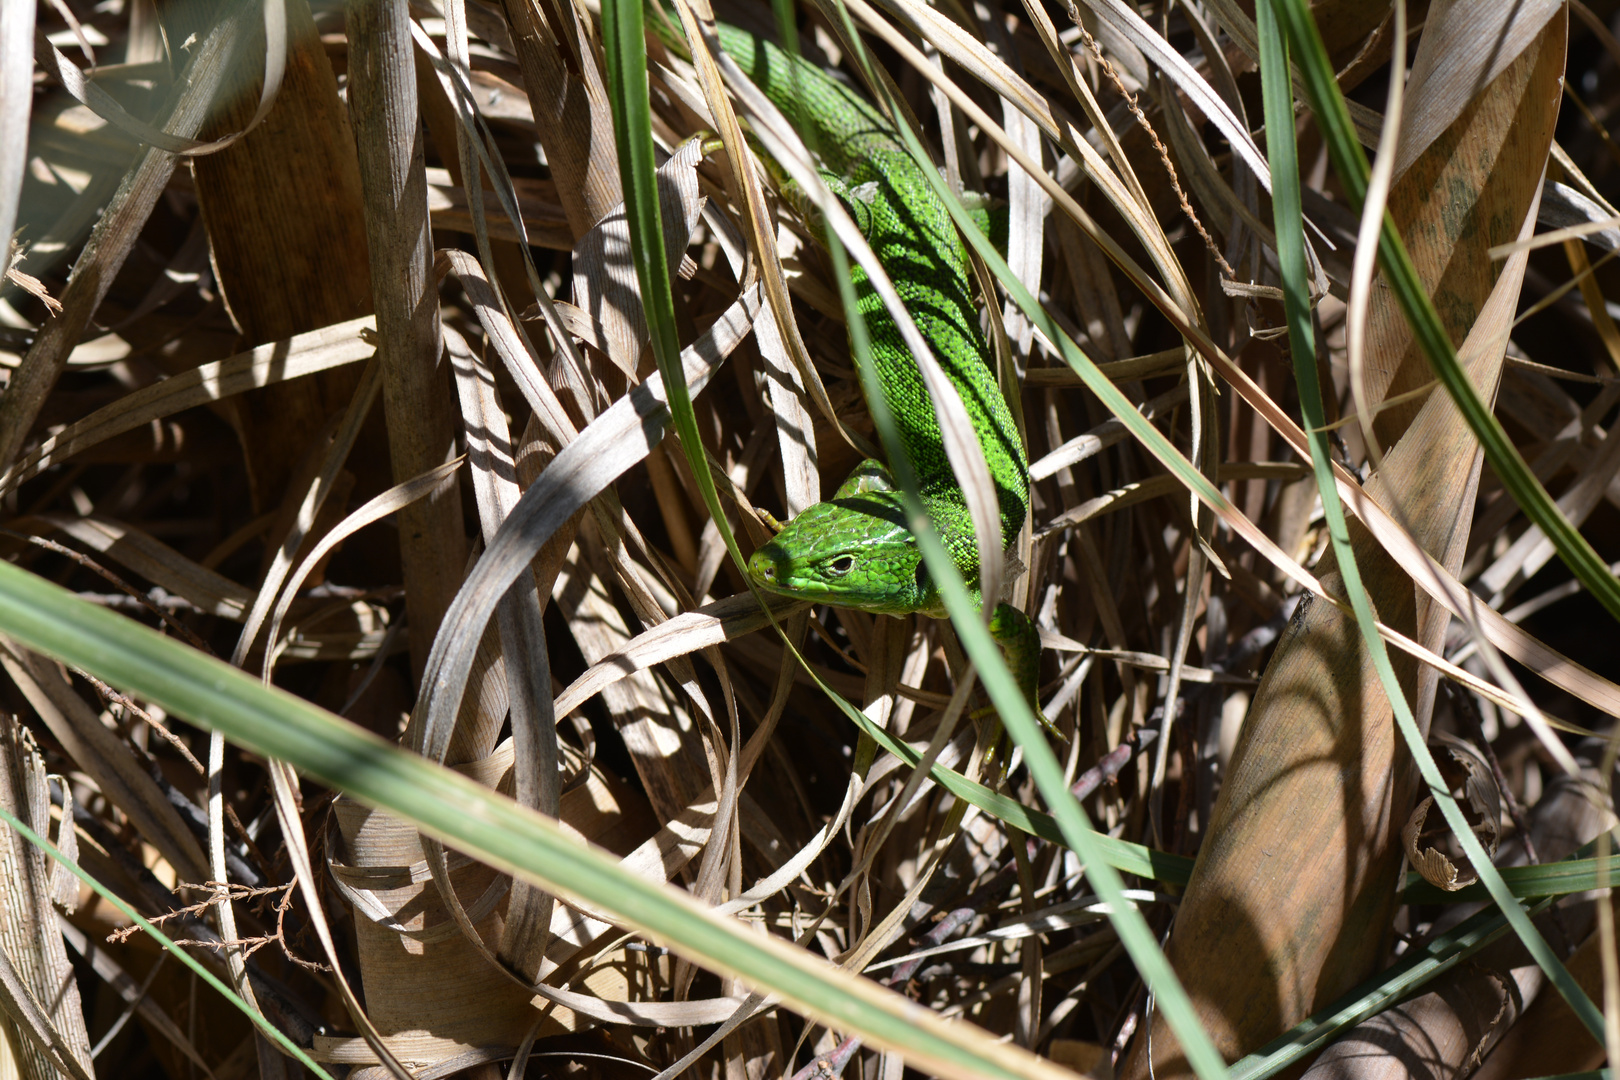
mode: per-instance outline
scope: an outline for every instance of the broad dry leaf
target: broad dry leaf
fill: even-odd
[[[1270,664],[1247,718],[1167,950],[1217,1043],[1229,1057],[1253,1050],[1369,975],[1381,954],[1377,928],[1388,924],[1401,852],[1395,829],[1413,795],[1412,773],[1400,761],[1389,706],[1349,616],[1317,601],[1297,611]],[[1455,269],[1443,284],[1457,299],[1441,305],[1454,338],[1505,333],[1517,281],[1504,274],[1501,322],[1475,326],[1496,284],[1483,258],[1491,242],[1512,238],[1529,219],[1551,136],[1564,57],[1561,22],[1495,82],[1396,187],[1391,209],[1416,247],[1414,259],[1432,281]],[[1422,547],[1450,570],[1460,564],[1467,523],[1457,508],[1472,505],[1470,476],[1477,467],[1478,448],[1449,399],[1433,394],[1421,409],[1392,410],[1379,418],[1385,444],[1394,446],[1368,488],[1373,499],[1395,500]],[[1380,620],[1434,648],[1446,621],[1417,607],[1413,584],[1368,531],[1353,526],[1352,540],[1364,583]],[[1375,300],[1370,365],[1390,373],[1372,384],[1376,396],[1406,387],[1390,380],[1410,338],[1392,299]],[[1166,1024],[1155,1017],[1151,1066],[1144,1040],[1122,1073],[1129,1078],[1183,1076],[1188,1066]],[[1432,671],[1391,656],[1413,710],[1426,727],[1435,684]],[[1482,350],[1469,366],[1476,385],[1494,386],[1502,353]],[[1463,213],[1481,222],[1474,232],[1442,228],[1442,212],[1449,221]],[[1301,906],[1320,915],[1306,920],[1277,920],[1266,913]],[[1443,210],[1429,192],[1436,187],[1452,196]]]

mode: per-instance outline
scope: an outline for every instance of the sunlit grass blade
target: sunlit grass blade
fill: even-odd
[[[1441,776],[1397,680],[1366,595],[1351,547],[1343,509],[1337,495],[1327,444],[1321,392],[1317,379],[1312,321],[1308,295],[1288,47],[1316,34],[1308,14],[1292,0],[1269,0],[1258,5],[1256,21],[1261,58],[1262,87],[1273,176],[1274,215],[1284,299],[1299,398],[1328,530],[1348,598],[1354,609],[1358,628],[1394,713],[1397,724],[1428,788],[1492,898],[1497,902],[1528,951],[1596,1037],[1603,1038],[1602,1015],[1575,982],[1508,889],[1464,817]],[[1303,49],[1302,66],[1323,65],[1316,73],[1319,91],[1323,78],[1344,110],[1318,37],[1314,51]],[[1418,335],[1444,341],[1453,369],[1458,369],[1447,337],[1430,307],[1427,329],[1418,329]],[[1289,24],[1286,41],[1277,19],[1285,10],[1304,20]],[[1386,215],[1383,242],[1400,243]],[[1360,183],[1364,194],[1366,179],[1365,160],[1360,158]],[[1461,377],[1476,402],[1471,383]],[[1418,321],[1407,307],[1416,330]]]
[[[1068,847],[1066,834],[1055,817],[1023,805],[936,763],[930,774],[942,787],[988,814],[1028,834]],[[1093,853],[1116,870],[1170,885],[1186,885],[1190,878],[1194,860],[1189,857],[1157,850],[1094,832],[1090,841]],[[851,719],[882,748],[914,768],[921,759],[921,754],[877,725],[852,705],[848,710]]]
[[[1596,858],[1576,858],[1563,861],[1529,866],[1501,868],[1499,872],[1508,889],[1517,897],[1526,899],[1576,894],[1606,887],[1602,879],[1603,860]],[[1482,884],[1477,883],[1454,892],[1447,892],[1423,880],[1419,874],[1409,874],[1401,902],[1412,904],[1438,904],[1488,901],[1491,897]],[[1607,862],[1612,874],[1615,862],[1611,857]]]

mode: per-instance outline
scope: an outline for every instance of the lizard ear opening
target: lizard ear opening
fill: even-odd
[[[842,577],[848,574],[854,568],[855,560],[852,554],[844,554],[828,562],[825,568],[828,575],[832,577]]]
[[[919,559],[915,571],[915,585],[919,595],[925,595],[929,590],[930,580],[926,564]]]

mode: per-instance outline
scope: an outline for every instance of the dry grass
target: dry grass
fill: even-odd
[[[470,206],[455,106],[402,21],[290,0],[287,71],[265,122],[233,147],[183,162],[139,145],[35,67],[31,100],[0,95],[0,158],[26,153],[17,225],[25,251],[0,299],[0,479],[5,557],[504,790],[525,790],[533,763],[512,741],[508,697],[528,673],[549,674],[561,743],[560,819],[639,869],[749,920],[952,1016],[1092,1075],[1148,1077],[1186,1068],[1072,853],[961,804],[859,736],[764,625],[672,439],[647,452],[630,430],[603,462],[617,481],[562,527],[533,563],[549,668],[486,632],[454,731],[410,720],[433,635],[473,560],[553,456],[653,369],[621,252],[580,239],[619,202],[619,175],[586,6],[467,1],[473,92],[532,245],[524,248],[491,189]],[[1332,1000],[1430,932],[1445,909],[1398,904],[1401,839],[1418,785],[1351,623],[1194,503],[1011,309],[988,318],[1015,383],[1036,481],[1032,527],[1009,592],[1048,632],[1041,699],[1067,740],[1056,747],[1099,830],[1201,862],[1191,889],[1139,880],[1141,903],[1223,1053],[1239,1058]],[[877,37],[869,40],[956,182],[1010,206],[1011,265],[1116,385],[1281,549],[1336,588],[1314,484],[1278,428],[1299,416],[1262,184],[1259,83],[1236,4],[1141,8],[1204,85],[1175,86],[1115,22],[1014,5],[964,34],[936,10],[885,8],[946,55],[945,73],[1073,196],[1055,209],[998,142]],[[1612,217],[1620,155],[1607,130],[1620,103],[1615,6],[1515,5],[1519,20],[1488,45],[1483,1],[1411,9],[1411,68],[1390,205],[1455,342],[1535,473],[1605,559],[1620,558],[1620,336],[1614,318],[1616,225],[1506,258],[1520,235]],[[588,919],[568,934],[548,903],[480,867],[448,863],[482,942],[465,939],[431,883],[416,831],[306,782],[298,809],[342,969],[397,1055],[421,1075],[497,1076],[518,1053],[530,1075],[644,1076],[698,1048],[747,992]],[[6,805],[21,807],[31,745],[76,827],[79,862],[225,972],[240,955],[264,1014],[321,1059],[377,1076],[293,880],[265,760],[224,747],[218,809],[208,807],[208,734],[0,639]],[[1607,794],[1602,742],[1620,702],[1613,622],[1570,578],[1489,472],[1376,282],[1354,362],[1345,336],[1356,228],[1307,112],[1298,125],[1330,417],[1377,412],[1335,428],[1341,458],[1449,571],[1550,653],[1513,670],[1595,792]],[[762,324],[790,306],[798,331],[738,341],[694,405],[744,553],[767,535],[752,504],[784,516],[837,487],[871,439],[827,265],[791,211],[740,186],[731,155],[713,153],[689,176],[687,257],[676,284],[682,345],[723,334],[743,286],[763,281]],[[112,102],[187,139],[229,136],[255,117],[264,46],[256,9],[227,3],[67,2],[38,7],[40,29]],[[48,1009],[69,1047],[96,1045],[99,1076],[269,1075],[247,1022],[86,893],[39,978],[72,960],[76,989]],[[822,681],[942,765],[978,777],[993,733],[947,623],[783,607],[782,622]],[[1397,668],[1422,722],[1485,749],[1502,797],[1503,859],[1562,859],[1601,826],[1502,686],[1483,696],[1407,658]],[[1477,1054],[1493,1079],[1594,1068],[1603,1055],[1518,956],[1503,952],[1449,1019],[1413,1012],[1447,1075]],[[792,1075],[816,1059],[847,1076],[900,1077],[901,1059],[769,1007],[718,1039],[691,1068],[705,1078]],[[1413,586],[1408,558],[1359,525],[1352,536],[1382,621],[1496,687],[1500,678],[1459,624]],[[1371,144],[1385,110],[1393,20],[1387,5],[1321,0],[1315,14]],[[719,130],[690,67],[652,43],[655,134],[671,148],[698,129]],[[493,967],[490,952],[531,980],[643,1009],[637,1024],[567,996],[548,1004]],[[211,815],[237,897],[232,930],[209,902]],[[1548,933],[1571,951],[1588,935],[1593,906],[1566,903]],[[455,18],[411,8],[435,53],[457,55]],[[1389,1039],[1342,1051],[1357,1071],[1402,1067]],[[834,63],[844,51],[828,24],[801,12],[807,50]],[[1210,118],[1217,98],[1260,140],[1258,152]],[[1187,349],[1183,325],[1199,326],[1230,366]],[[1595,937],[1572,965],[1596,995]],[[1039,803],[1015,760],[1005,793]],[[719,14],[769,27],[761,4]],[[1043,118],[1008,121],[998,92]],[[0,40],[0,76],[28,55]]]

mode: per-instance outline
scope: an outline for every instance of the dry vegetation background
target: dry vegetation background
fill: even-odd
[[[1070,853],[956,801],[863,738],[786,655],[729,558],[673,438],[646,452],[631,427],[602,460],[615,478],[533,561],[549,667],[485,634],[453,732],[410,719],[439,620],[502,518],[555,454],[653,370],[615,239],[595,227],[622,198],[591,5],[472,0],[458,10],[392,5],[286,2],[285,74],[263,121],[230,147],[190,159],[143,147],[102,102],[191,140],[231,136],[259,112],[265,43],[259,7],[192,0],[61,0],[5,2],[0,35],[0,211],[18,193],[20,254],[0,295],[0,543],[7,559],[508,792],[524,783],[507,687],[549,677],[561,745],[557,815],[583,837],[747,920],[954,1017],[1092,1076],[1181,1076],[1186,1064]],[[1401,903],[1402,835],[1419,786],[1352,625],[1200,511],[1011,309],[993,318],[1021,407],[1035,480],[1033,522],[1012,593],[1047,633],[1041,696],[1072,782],[1099,830],[1183,858],[1133,892],[1228,1060],[1253,1051],[1456,918],[1456,907]],[[421,1076],[578,1075],[648,1076],[696,1051],[693,1075],[741,1080],[800,1071],[899,1078],[901,1058],[769,1006],[722,1033],[747,991],[451,855],[448,866],[482,944],[468,942],[433,886],[417,832],[307,781],[291,817],[277,819],[266,760],[217,747],[218,803],[210,807],[208,733],[0,637],[0,799],[75,839],[81,865],[238,982],[272,1022],[342,1075],[385,1076],[339,994],[334,959],[397,1056]],[[869,14],[937,47],[947,75],[1041,161],[1089,217],[1056,208],[895,49],[868,38],[954,180],[1011,208],[1011,265],[1101,369],[1285,551],[1334,583],[1314,484],[1256,401],[1299,420],[1264,188],[1205,108],[1111,9],[894,1]],[[1620,47],[1613,4],[1420,0],[1408,10],[1406,102],[1390,207],[1451,335],[1527,461],[1606,560],[1620,559],[1620,333],[1615,324]],[[1620,710],[1615,624],[1571,579],[1479,459],[1387,296],[1373,286],[1363,370],[1383,467],[1355,421],[1335,429],[1340,457],[1457,578],[1548,650],[1512,668],[1580,765],[1572,778],[1517,713],[1398,654],[1396,666],[1423,724],[1471,743],[1475,777],[1500,794],[1501,863],[1564,859],[1601,828],[1603,741]],[[784,515],[833,490],[860,456],[832,421],[870,439],[828,268],[792,211],[770,202],[800,342],[722,334],[759,273],[723,152],[700,164],[671,219],[693,230],[676,283],[682,344],[717,333],[733,351],[695,401],[700,431],[745,554],[766,536],[750,505]],[[21,903],[42,867],[14,843],[4,853],[5,952],[41,1001],[64,1051],[103,1077],[236,1077],[301,1071],[105,901]],[[1509,939],[1323,1056],[1334,1076],[1531,1077],[1596,1067],[1604,1055]],[[784,623],[825,683],[946,767],[978,776],[990,728],[949,707],[966,665],[947,624],[782,605]],[[1298,122],[1323,377],[1334,418],[1355,413],[1344,331],[1356,229],[1307,109]],[[1213,0],[1137,5],[1142,20],[1263,145],[1251,5]],[[1369,147],[1387,105],[1395,11],[1373,0],[1320,0],[1313,9]],[[1465,632],[1359,527],[1355,544],[1382,619],[1481,678],[1496,681]],[[655,134],[667,149],[714,124],[685,62],[650,41]],[[1089,173],[982,79],[988,48],[1091,150]],[[457,107],[433,61],[460,54],[470,68],[487,197],[470,205]],[[1544,932],[1597,996],[1595,904],[1562,904]],[[1251,381],[1195,364],[1163,307],[1120,267],[1140,264]],[[5,1007],[0,1075],[56,1076],[26,1016]],[[283,819],[300,822],[334,949],[293,880]],[[844,55],[830,24],[808,5],[798,13],[806,50],[826,64]],[[1509,255],[1519,237],[1590,222],[1586,235]],[[239,894],[224,922],[208,888],[222,862]],[[87,73],[92,109],[64,90],[61,61]],[[570,993],[540,998],[493,965],[507,967]],[[509,177],[528,248],[494,196]],[[766,4],[719,15],[768,30]],[[1015,759],[1005,792],[1039,802]],[[805,389],[797,347],[823,382]]]

